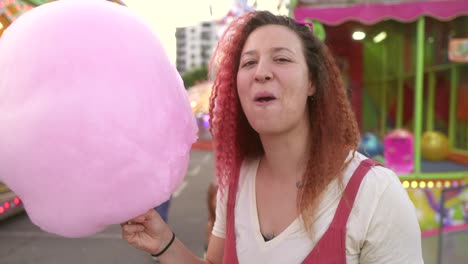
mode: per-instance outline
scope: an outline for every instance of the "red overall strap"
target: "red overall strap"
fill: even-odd
[[[226,232],[224,253],[223,262],[225,264],[238,264],[238,261],[236,249],[235,223],[235,218],[234,214],[235,204],[238,186],[238,182],[240,177],[240,164],[238,164],[233,174],[234,178],[233,182],[229,186],[227,205],[226,214]]]
[[[371,168],[372,167],[380,164],[370,158],[362,161],[351,177],[344,191],[343,196],[340,201],[331,224],[330,226],[314,248],[302,263],[305,264],[310,264],[314,263],[327,264],[346,264],[346,249],[345,245],[346,235],[346,225],[361,183],[364,177]]]

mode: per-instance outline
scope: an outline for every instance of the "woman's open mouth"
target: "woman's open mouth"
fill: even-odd
[[[257,105],[266,105],[276,100],[276,98],[272,93],[266,92],[260,92],[255,95],[254,100]]]

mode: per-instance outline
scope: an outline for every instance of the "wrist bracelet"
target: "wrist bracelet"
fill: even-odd
[[[170,241],[162,251],[156,254],[152,254],[153,257],[158,257],[160,256],[168,250],[168,249],[172,244],[175,239],[175,234],[176,233],[172,232],[172,237]]]

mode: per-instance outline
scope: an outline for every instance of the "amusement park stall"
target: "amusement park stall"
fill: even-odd
[[[56,0],[0,0],[0,38],[4,31],[4,30],[20,16],[26,12],[37,6],[51,2]],[[109,1],[124,5],[123,1],[117,0],[111,0]]]
[[[0,38],[6,29],[12,23],[22,14],[36,6],[30,3],[30,2],[18,0],[0,0]]]
[[[0,0],[0,37],[9,25],[14,22],[17,18],[26,12],[37,6],[51,2],[55,0]],[[124,5],[123,1],[117,0],[113,0],[110,2],[114,2],[119,4]]]
[[[211,150],[211,135],[209,131],[209,109],[210,99],[212,88],[213,83],[209,81],[204,81],[197,84],[187,90],[192,110],[194,115],[195,115],[199,130],[198,135],[199,138],[197,146],[201,146],[203,142],[207,144],[207,148]]]
[[[468,184],[468,30],[468,2],[464,0],[426,1],[403,0],[393,1],[300,0],[292,2],[295,20],[313,22],[315,34],[326,42],[334,54],[344,77],[344,81],[351,94],[351,100],[362,134],[360,149],[367,155],[377,159],[396,171],[417,209],[420,223],[424,235],[437,233],[440,223],[439,218],[443,210],[443,225],[449,230],[468,229],[468,188],[459,188]],[[445,204],[440,204],[441,191],[452,188],[458,188],[447,196]]]

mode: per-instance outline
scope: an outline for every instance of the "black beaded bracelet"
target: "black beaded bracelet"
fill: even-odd
[[[172,237],[170,241],[162,251],[156,254],[152,254],[153,257],[158,257],[160,256],[168,250],[168,249],[172,244],[175,239],[175,234],[176,233],[172,232]]]

